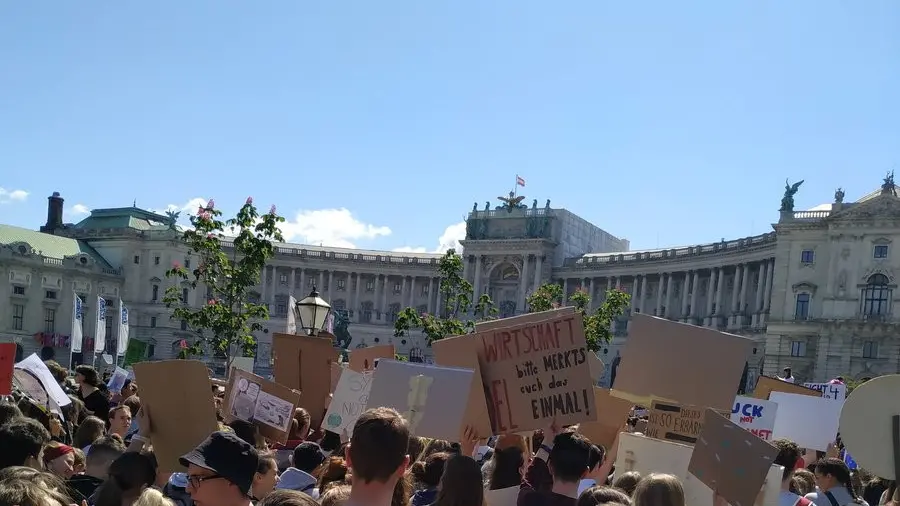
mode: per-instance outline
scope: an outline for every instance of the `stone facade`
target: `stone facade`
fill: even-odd
[[[758,344],[748,362],[748,384],[760,373],[772,375],[789,365],[801,381],[824,381],[840,374],[860,378],[900,371],[900,342],[894,310],[895,268],[900,267],[900,257],[892,251],[894,240],[900,240],[900,202],[887,178],[883,189],[846,205],[841,191],[834,204],[820,210],[795,212],[785,204],[773,232],[746,238],[681,248],[628,252],[628,241],[611,235],[564,209],[522,205],[520,197],[490,210],[490,206],[469,213],[464,250],[464,274],[478,294],[489,293],[504,317],[525,312],[527,295],[543,282],[561,283],[566,297],[585,289],[597,306],[609,289],[617,288],[633,295],[630,310],[614,324],[615,338],[599,352],[606,363],[616,365],[628,330],[628,316],[635,311],[754,337]],[[71,331],[72,294],[79,293],[87,304],[84,336],[93,336],[97,294],[114,304],[121,299],[131,310],[131,338],[149,343],[148,359],[166,359],[177,355],[179,342],[194,336],[170,318],[161,296],[173,283],[164,273],[174,262],[189,266],[192,259],[180,241],[174,218],[134,208],[98,209],[77,225],[63,225],[61,198],[51,196],[47,224],[38,232],[6,227],[0,239],[0,293],[8,293],[10,304],[0,310],[0,339],[19,341],[25,354],[48,345],[40,333],[67,337]],[[394,339],[392,322],[401,308],[412,306],[423,312],[435,312],[442,304],[437,295],[439,254],[399,253],[280,244],[257,289],[259,300],[268,304],[272,316],[258,336],[258,371],[266,372],[271,358],[271,335],[285,328],[288,297],[304,298],[314,285],[335,309],[345,311],[351,322],[352,348],[388,343],[412,359],[430,360],[430,348],[421,336]],[[184,298],[191,304],[204,304],[207,295],[184,285]],[[47,240],[72,241],[56,252]],[[56,345],[57,359],[66,363],[67,348]]]

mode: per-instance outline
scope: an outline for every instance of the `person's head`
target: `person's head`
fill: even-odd
[[[75,380],[77,385],[81,387],[86,385],[91,387],[98,388],[101,383],[100,378],[96,370],[92,366],[86,365],[80,365],[75,368]]]
[[[60,365],[57,361],[53,360],[45,360],[44,363],[47,367],[56,381],[62,386],[68,378],[68,373],[67,369]]]
[[[331,484],[337,482],[344,482],[347,476],[347,467],[344,458],[335,456],[331,456],[322,467],[322,470],[319,476],[318,485],[320,493],[324,491]]]
[[[137,383],[130,379],[126,379],[123,384],[121,391],[121,397],[125,399],[129,398],[129,397],[138,395],[138,388]]]
[[[795,479],[800,482],[800,487],[808,493],[815,491],[816,486],[816,482],[814,473],[804,468],[795,470],[792,477],[792,483]]]
[[[443,474],[435,503],[442,506],[482,506],[484,502],[484,489],[481,477],[481,469],[473,458],[462,455],[456,455],[446,461]]]
[[[21,418],[24,416],[22,412],[16,404],[3,400],[5,401],[0,401],[0,426],[1,426],[15,419]]]
[[[294,440],[305,440],[309,434],[311,423],[311,417],[308,411],[301,407],[295,409],[291,425],[291,431],[289,439]]]
[[[181,465],[187,467],[188,485],[187,490],[196,506],[234,506],[243,505],[248,502],[254,477],[259,467],[259,456],[254,446],[231,432],[219,431],[213,433],[192,451],[180,458]]]
[[[43,460],[44,468],[48,471],[63,479],[69,479],[75,472],[75,448],[52,440],[44,449],[43,454]]]
[[[591,443],[588,463],[589,473],[589,477],[602,484],[606,482],[608,476],[596,476],[594,475],[603,469],[601,465],[603,463],[606,453],[605,449],[601,446]]]
[[[78,448],[85,448],[104,435],[106,428],[105,422],[100,418],[93,416],[88,416],[81,423],[75,433],[73,440],[73,445]]]
[[[525,457],[522,448],[518,446],[511,446],[494,450],[491,460],[492,465],[489,474],[488,481],[490,490],[497,490],[517,486],[521,483],[525,465]]]
[[[109,410],[109,432],[124,437],[128,432],[131,426],[132,414],[130,408],[124,405],[118,405]]]
[[[350,497],[351,486],[346,484],[330,486],[319,498],[319,502],[321,506],[345,506]]]
[[[576,506],[599,506],[611,504],[620,504],[624,506],[631,506],[631,497],[619,489],[613,487],[601,486],[593,486],[582,492],[578,498]]]
[[[146,455],[136,452],[128,452],[122,454],[111,463],[108,469],[108,477],[96,492],[95,506],[118,506],[122,504],[128,504],[136,500],[144,489],[152,486],[156,480],[156,469],[152,460]]]
[[[299,491],[280,489],[272,492],[260,501],[256,503],[256,506],[319,506],[319,504],[309,495]]]
[[[407,453],[410,457],[410,465],[414,462],[422,459],[421,457],[429,441],[428,439],[422,437],[410,436]]]
[[[685,506],[685,497],[684,490],[680,481],[677,477],[669,474],[659,474],[653,473],[641,479],[636,488],[632,497],[633,504],[636,506]]]
[[[143,490],[138,498],[134,502],[132,506],[175,506],[174,502],[163,495],[162,492],[152,488],[148,488]]]
[[[426,488],[437,488],[444,472],[445,464],[452,454],[445,452],[438,452],[430,455],[423,461],[418,461],[411,465],[410,471],[417,484]]]
[[[0,451],[0,469],[13,466],[24,466],[42,469],[42,449],[51,439],[49,431],[40,423],[32,419],[23,417],[14,420],[0,427],[0,442],[2,442],[2,451]]]
[[[103,480],[107,479],[110,466],[114,461],[126,451],[124,443],[118,435],[104,435],[92,442],[86,457],[86,468],[85,473],[93,477]]]
[[[28,467],[12,466],[0,470],[0,504],[6,505],[29,506],[67,506],[73,503],[72,499],[65,494],[66,487],[63,481],[57,476]]]
[[[79,426],[87,414],[87,410],[83,401],[74,395],[67,395],[71,402],[65,406],[61,407],[61,410],[66,420],[74,426]]]
[[[612,485],[615,488],[621,490],[626,493],[628,497],[632,496],[637,485],[640,481],[642,477],[640,473],[635,471],[629,471],[631,472],[626,472],[621,475],[616,477]]]
[[[548,459],[548,465],[555,481],[566,483],[574,483],[579,481],[590,471],[589,464],[592,444],[585,438],[576,432],[567,431],[557,435]]]
[[[791,367],[786,367],[783,369],[784,377],[791,377],[792,373],[792,371]]]
[[[81,474],[85,472],[86,466],[86,454],[82,449],[78,448],[74,448],[73,455],[74,453],[74,459],[73,470],[74,474]]]
[[[262,447],[262,438],[257,427],[254,423],[239,419],[236,419],[226,424],[234,433],[238,437],[258,449]]]
[[[851,482],[851,473],[848,466],[841,459],[835,458],[825,458],[816,462],[814,472],[817,486],[825,493],[833,488],[846,488],[855,498]]]
[[[296,446],[291,457],[292,464],[295,468],[312,475],[326,460],[326,456],[318,444],[306,441]]]
[[[782,438],[774,440],[772,444],[778,449],[778,453],[773,463],[784,467],[782,479],[782,483],[789,483],[796,467],[796,463],[801,457],[803,453],[797,444],[790,440]]]
[[[256,471],[251,489],[253,498],[258,500],[263,498],[271,492],[275,487],[279,480],[277,463],[274,454],[269,453],[259,454],[259,463]]]
[[[136,395],[132,395],[128,397],[125,397],[121,404],[129,408],[133,420],[136,416],[141,407],[141,403],[140,398]]]
[[[395,484],[403,475],[408,465],[409,457],[406,452],[409,444],[409,429],[406,421],[395,409],[381,407],[367,410],[356,421],[346,455],[347,463],[352,472],[354,483],[370,484],[376,482],[393,488]]]

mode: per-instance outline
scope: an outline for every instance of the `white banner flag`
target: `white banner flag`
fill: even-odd
[[[95,329],[94,353],[99,353],[104,351],[106,346],[106,300],[99,296],[97,298],[97,315]]]
[[[129,336],[129,317],[128,310],[122,301],[120,299],[119,316],[118,338],[117,345],[117,355],[121,357],[125,355],[128,344]]]
[[[295,335],[297,334],[296,315],[295,313],[296,309],[296,300],[294,296],[289,296],[288,306],[286,332],[288,334]]]
[[[79,353],[82,351],[83,329],[83,315],[82,300],[78,295],[73,293],[74,299],[73,303],[72,326],[70,341],[70,347],[71,353]]]

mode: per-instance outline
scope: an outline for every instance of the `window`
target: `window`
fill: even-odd
[[[57,299],[57,292],[52,290],[48,290],[46,291],[45,292],[45,298],[53,300]]]
[[[180,324],[180,330],[185,331],[188,329],[188,325],[186,321],[182,320]]]
[[[44,332],[49,334],[55,333],[55,309],[45,308],[44,313]]]
[[[181,299],[182,303],[186,304],[188,303],[189,295],[189,289],[187,288],[183,288],[182,290],[182,294]]]
[[[815,255],[814,250],[803,250],[801,253],[801,263],[806,265],[814,263]]]
[[[791,357],[806,357],[806,343],[802,341],[793,341],[791,347]]]
[[[25,287],[16,285],[14,286],[13,287],[13,294],[16,295],[24,296],[25,294]]]
[[[365,290],[368,292],[373,292],[374,290],[374,282],[370,280],[367,280],[365,284]]]
[[[161,260],[161,257],[159,256],[155,256],[154,259],[154,265],[159,265]]]
[[[373,310],[373,304],[371,301],[363,302],[362,322],[371,322],[372,318]]]
[[[159,292],[159,285],[152,285],[152,292],[151,301],[155,302],[158,298]]]
[[[155,317],[151,317],[150,320],[150,326],[151,328],[155,328],[157,325],[157,318]]]
[[[24,319],[25,309],[24,305],[14,304],[13,307],[13,330],[24,330]]]
[[[105,329],[106,335],[105,342],[106,347],[105,351],[111,354],[115,354],[116,350],[117,339],[113,331],[113,326],[114,318],[111,311],[107,310],[107,314],[105,324]],[[110,303],[109,309],[113,306]]]
[[[863,358],[874,359],[878,358],[878,349],[877,342],[873,341],[866,341],[863,346],[863,350],[862,354]]]
[[[863,290],[862,305],[862,311],[865,316],[881,315],[885,315],[889,313],[889,307],[891,296],[891,290],[888,286],[888,278],[882,274],[878,273],[870,276]]]
[[[341,291],[344,291],[346,287],[346,280],[344,279],[338,279],[337,282],[337,289]]]
[[[423,284],[421,287],[421,294],[422,296],[426,296],[429,294],[429,290],[430,286],[429,284]]]
[[[139,255],[135,255],[133,258],[133,263],[136,264],[140,264],[140,257]]]
[[[282,285],[287,285],[288,283],[288,276],[285,274],[280,274],[279,277],[279,283]]]
[[[810,298],[810,294],[806,293],[800,293],[796,295],[795,314],[795,319],[800,320],[806,320],[809,315]]]
[[[311,277],[307,278],[307,288],[312,289],[315,285],[315,279],[313,276],[309,276]]]
[[[276,307],[276,315],[285,315],[287,314],[286,305],[282,303],[278,303]]]
[[[886,259],[888,256],[888,245],[875,245],[873,251],[873,257],[876,259]]]
[[[389,307],[388,314],[389,312],[388,319],[391,322],[395,322],[401,309],[401,308],[399,303],[392,303]]]
[[[396,294],[400,294],[402,290],[402,286],[401,283],[395,283],[393,289],[393,293]]]

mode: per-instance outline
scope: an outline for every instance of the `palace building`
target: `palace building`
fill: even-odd
[[[617,365],[632,313],[639,312],[752,337],[758,343],[748,363],[746,379],[750,385],[758,374],[776,375],[787,365],[800,381],[826,381],[838,375],[858,379],[900,372],[900,317],[895,316],[893,294],[897,286],[894,269],[900,269],[900,253],[893,252],[893,240],[900,242],[900,201],[890,174],[880,189],[852,203],[845,203],[843,191],[836,191],[833,202],[808,211],[794,211],[793,198],[800,184],[788,185],[772,233],[680,248],[629,251],[629,244],[564,209],[522,204],[523,197],[505,198],[499,206],[474,207],[467,217],[463,272],[478,294],[489,293],[503,317],[526,312],[526,297],[543,282],[560,283],[567,297],[579,289],[589,292],[595,308],[610,288],[622,289],[633,296],[628,312],[614,323],[615,338],[599,351],[608,375]],[[0,224],[0,291],[9,303],[0,305],[0,341],[17,342],[22,355],[36,351],[67,364],[75,293],[85,302],[83,333],[87,350],[98,327],[95,303],[100,295],[114,308],[121,300],[130,310],[131,339],[140,342],[142,359],[157,360],[176,357],[182,340],[189,342],[197,336],[184,323],[173,321],[161,298],[175,282],[164,275],[175,262],[190,267],[192,261],[173,216],[161,215],[134,207],[98,209],[77,224],[63,224],[63,198],[56,192],[48,200],[47,223],[36,231]],[[258,285],[257,299],[269,305],[271,316],[257,336],[257,373],[270,372],[272,333],[285,330],[289,296],[305,297],[314,286],[349,322],[350,348],[389,343],[412,360],[430,361],[432,351],[422,336],[393,338],[393,322],[401,308],[415,307],[422,312],[438,311],[439,254],[405,253],[280,244]],[[116,311],[109,311],[105,319],[108,353],[115,353]],[[204,305],[208,295],[185,284],[179,287],[187,304]],[[210,357],[211,368],[223,369],[222,362]]]

